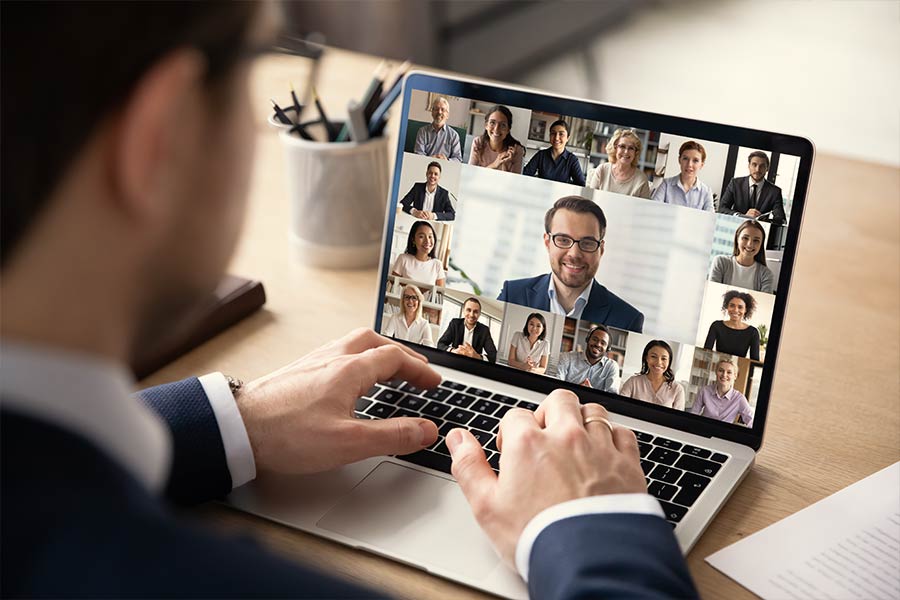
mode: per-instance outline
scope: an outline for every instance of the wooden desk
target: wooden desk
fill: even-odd
[[[764,445],[753,469],[687,558],[703,598],[755,598],[752,594],[703,562],[707,555],[773,523],[900,459],[900,312],[900,170],[820,154],[815,167]],[[302,87],[307,66],[301,59],[271,58],[257,66],[254,83],[259,126],[257,156],[245,233],[230,271],[264,281],[269,299],[265,309],[144,381],[148,385],[217,370],[247,378],[257,377],[282,365],[338,334],[373,323],[377,277],[376,271],[337,272],[308,268],[293,260],[287,236],[288,210],[281,151],[276,135],[266,127],[268,97],[285,98],[289,80]],[[283,554],[403,598],[479,598],[485,595],[407,567],[216,505],[209,505],[188,513],[227,530],[248,530]],[[375,58],[334,51],[321,67],[318,89],[334,114],[361,88],[378,62]]]

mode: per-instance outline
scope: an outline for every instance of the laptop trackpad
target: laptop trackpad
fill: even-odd
[[[487,576],[501,562],[477,524],[457,483],[407,467],[386,461],[380,464],[316,524],[320,527],[360,541],[376,550],[413,564],[429,566],[478,578]]]

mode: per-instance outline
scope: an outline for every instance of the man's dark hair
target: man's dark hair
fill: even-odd
[[[585,340],[585,344],[589,344],[590,339],[596,331],[602,331],[606,333],[609,337],[611,343],[612,337],[608,329],[605,325],[601,324],[597,324],[590,329],[587,334]]]
[[[2,107],[2,217],[0,221],[0,261],[5,264],[14,248],[35,221],[72,162],[102,120],[124,102],[145,72],[166,54],[178,48],[191,47],[202,52],[207,62],[205,78],[210,87],[221,81],[246,50],[246,33],[259,7],[254,2],[11,2],[3,4],[2,25]],[[222,103],[223,98],[211,93],[211,98]]]
[[[770,163],[769,158],[764,152],[760,151],[754,151],[749,154],[748,159],[748,165],[752,160],[754,158],[759,158],[765,162],[767,169]]]
[[[580,196],[567,196],[558,199],[545,215],[545,232],[549,234],[551,230],[552,221],[557,211],[563,209],[582,214],[589,213],[595,216],[600,226],[600,241],[604,238],[607,226],[606,218],[601,208],[593,201]]]
[[[461,306],[461,310],[464,308],[467,303],[472,302],[476,303],[478,306],[480,311],[481,309],[482,311],[482,306],[480,301],[477,298],[473,297],[468,297],[463,303]]]
[[[566,121],[560,119],[555,121],[551,124],[551,125],[549,129],[550,130],[557,126],[562,126],[565,130],[568,136],[569,132],[569,127]]]
[[[437,161],[432,161],[428,165],[427,164],[426,171],[432,167],[436,167],[439,171],[443,171],[442,170],[441,164]]]

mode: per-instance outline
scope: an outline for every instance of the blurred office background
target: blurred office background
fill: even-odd
[[[624,106],[803,135],[813,140],[820,151],[900,167],[900,0],[412,0],[297,0],[284,3],[289,28],[297,34],[319,33],[326,44],[401,60],[408,58],[421,65],[521,84]]]

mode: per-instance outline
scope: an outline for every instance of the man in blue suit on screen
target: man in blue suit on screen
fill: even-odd
[[[607,222],[603,211],[595,202],[580,196],[569,196],[558,199],[545,215],[544,244],[548,253],[551,272],[537,277],[505,281],[499,296],[499,300],[635,332],[642,332],[644,316],[639,310],[598,283],[594,278],[604,253]]]
[[[442,379],[420,355],[367,329],[353,332],[272,373],[243,385],[217,372],[151,388],[134,395],[129,357],[211,293],[229,262],[241,227],[255,131],[249,84],[253,57],[270,44],[277,24],[272,3],[237,2],[91,3],[4,3],[2,24],[2,173],[0,358],[0,593],[5,597],[376,597],[378,593],[298,565],[247,539],[221,535],[184,522],[172,507],[217,499],[264,471],[301,474],[329,470],[373,455],[410,453],[435,443],[438,428],[431,421],[417,418],[362,420],[351,417],[355,400],[375,382],[401,378],[427,389]],[[572,392],[555,391],[535,413],[514,407],[503,419],[503,475],[497,477],[470,432],[453,429],[445,439],[454,457],[454,472],[477,517],[503,557],[525,577],[535,598],[697,596],[674,536],[656,500],[647,494],[634,433],[623,427],[606,427],[601,405],[581,406]]]

